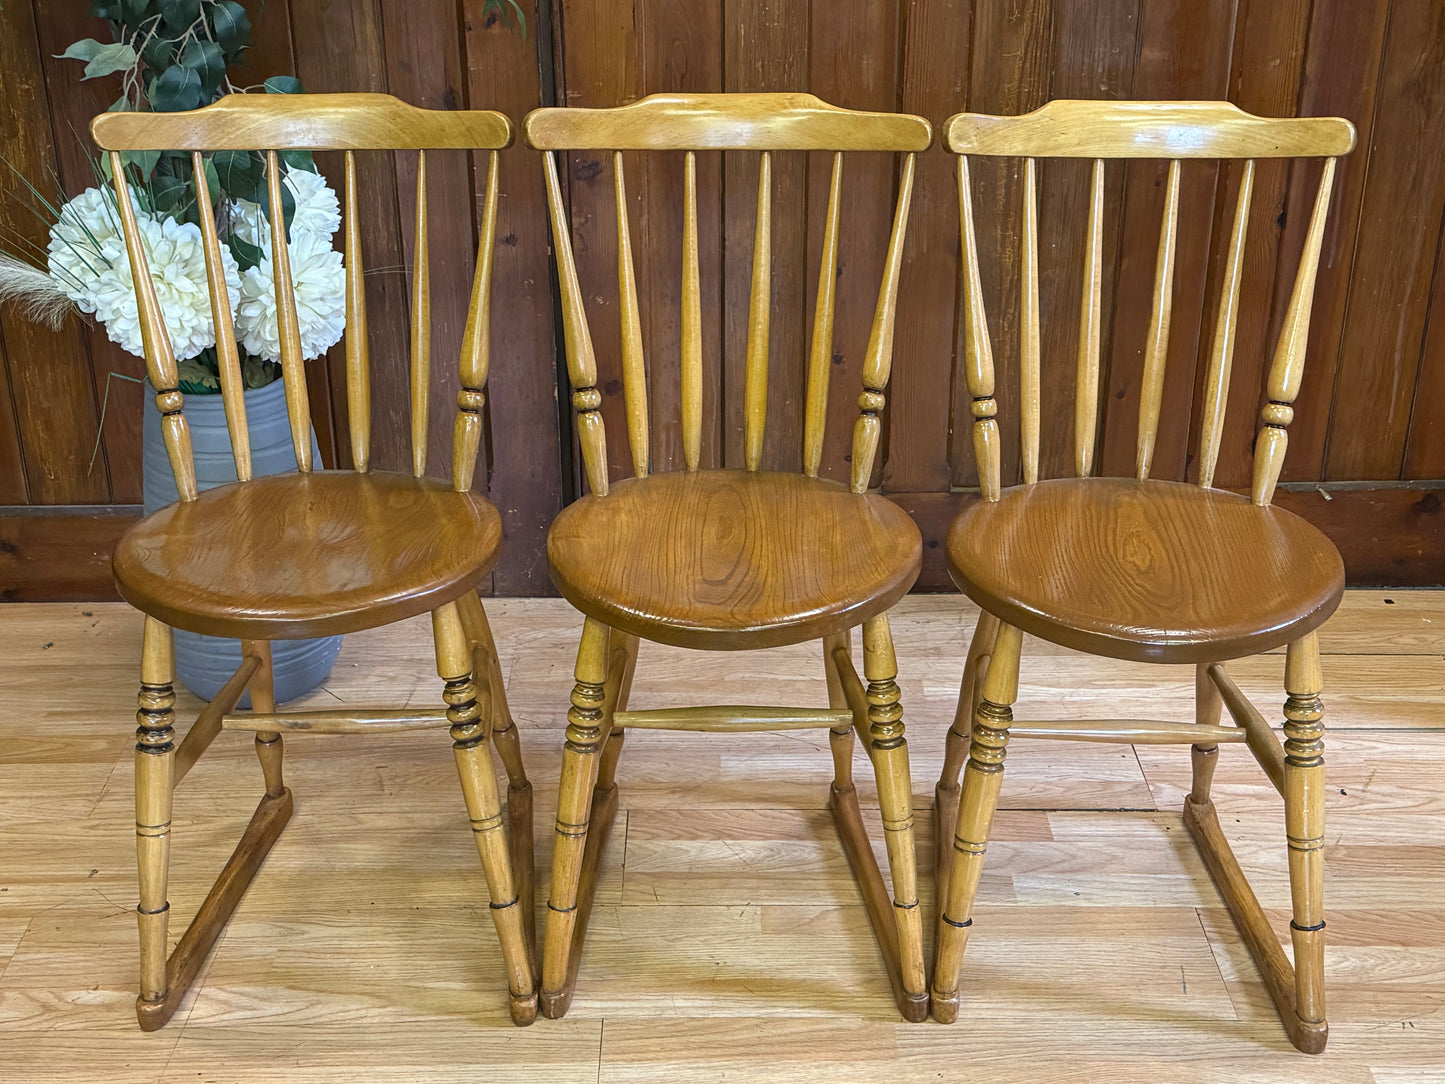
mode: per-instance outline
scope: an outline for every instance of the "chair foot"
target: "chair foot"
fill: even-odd
[[[167,991],[161,998],[148,1000],[137,997],[136,1008],[137,1018],[142,1031],[153,1031],[163,1027],[173,1016],[253,878],[294,811],[292,792],[284,787],[279,795],[263,797],[239,843],[167,962]]]
[[[528,995],[520,995],[509,992],[509,1008],[512,1021],[517,1026],[524,1027],[533,1023],[537,1017],[539,1005],[539,992],[535,990]]]
[[[950,995],[943,995],[935,988],[931,993],[931,1013],[934,1021],[943,1024],[951,1024],[956,1021],[959,1010],[959,995],[957,991]]]
[[[600,862],[615,823],[618,806],[618,788],[615,783],[610,786],[594,788],[589,818],[589,827],[583,856],[577,896],[576,918],[571,937],[565,983],[561,989],[541,992],[541,1013],[549,1019],[561,1019],[569,1009],[576,983],[596,888]]]
[[[897,927],[893,904],[884,882],[863,823],[855,787],[840,786],[835,783],[831,789],[829,805],[851,870],[863,894],[869,920],[883,956],[889,980],[898,1009],[906,1021],[917,1023],[926,1021],[929,1011],[929,999],[925,993],[911,994],[904,989],[899,954]]]

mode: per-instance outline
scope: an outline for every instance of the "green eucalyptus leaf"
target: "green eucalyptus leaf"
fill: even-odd
[[[153,110],[157,112],[175,112],[195,109],[202,103],[204,91],[199,73],[193,69],[178,65],[166,69],[150,83],[147,95]]]
[[[300,150],[287,150],[279,152],[279,156],[289,169],[298,169],[313,173],[319,173],[312,152]]]
[[[228,150],[215,152],[210,161],[217,174],[219,189],[231,197],[255,200],[263,170],[262,159],[254,152],[249,151]]]
[[[289,244],[291,226],[294,219],[295,209],[295,198],[290,186],[283,183],[280,187],[283,218],[287,239]],[[270,218],[268,207],[268,219]]]
[[[248,45],[251,32],[250,20],[244,8],[233,0],[226,1],[210,7],[210,18],[215,39],[229,59],[233,59]]]
[[[247,389],[257,388],[267,386],[280,378],[280,368],[277,363],[264,360],[256,356],[248,354],[243,356],[241,364],[241,370],[244,384]]]
[[[152,185],[152,194],[158,213],[167,214],[175,211],[188,201],[192,200],[190,184],[184,178],[158,174],[154,179]]]
[[[267,93],[288,94],[297,94],[302,93],[302,85],[300,80],[293,76],[271,76],[264,81],[264,87]]]
[[[260,247],[251,244],[234,235],[226,241],[237,263],[239,270],[243,272],[257,266],[262,260],[263,252]]]
[[[226,67],[225,59],[220,46],[213,42],[204,40],[192,40],[181,51],[177,58],[177,64],[191,70],[197,71],[205,99],[212,97],[223,79]]]
[[[204,170],[207,189],[213,204],[220,200],[224,191],[220,181],[218,172],[214,163],[211,159],[207,158],[204,162]]]
[[[55,58],[74,59],[89,62],[104,48],[104,44],[93,38],[87,38],[73,43],[61,54],[55,55]]]
[[[105,44],[92,39],[84,39],[73,44],[57,58],[84,60],[86,64],[82,81],[124,71],[134,67],[138,59],[131,45],[121,42]]]
[[[90,6],[90,16],[97,18],[106,19],[112,21],[119,21],[121,12],[121,6],[118,0],[110,0],[110,2],[102,2],[102,0],[93,0]]]
[[[219,377],[216,371],[213,351],[207,350],[194,358],[178,361],[177,366],[178,383],[181,390],[188,394],[214,394],[220,391]],[[212,356],[207,359],[208,352]]]
[[[126,112],[131,111],[131,105],[127,96],[123,93],[118,99],[107,108],[107,112]]]
[[[120,22],[133,32],[139,31],[143,23],[154,15],[149,10],[148,0],[120,0],[119,7]]]
[[[141,151],[122,152],[122,161],[128,167],[133,167],[137,172],[142,182],[149,178],[155,170],[162,152],[155,150],[145,150]]]
[[[142,47],[141,56],[145,63],[152,69],[161,70],[169,66],[173,62],[175,54],[175,42],[158,34],[150,37]]]
[[[160,0],[159,9],[168,30],[173,36],[180,36],[193,24],[200,15],[201,9],[201,0]]]

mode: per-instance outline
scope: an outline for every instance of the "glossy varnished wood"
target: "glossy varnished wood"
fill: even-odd
[[[1101,478],[1052,480],[1006,491],[998,502],[981,502],[963,513],[950,530],[947,542],[951,576],[974,601],[1008,622],[1057,643],[1111,657],[1166,662],[1209,662],[1243,656],[1275,648],[1312,630],[1333,612],[1343,589],[1343,564],[1330,542],[1306,521],[1277,509],[1262,509],[1241,496],[1180,483]]]
[[[695,647],[741,649],[797,642],[848,629],[897,602],[915,581],[921,557],[921,539],[914,524],[897,506],[877,495],[851,493],[839,483],[788,473],[721,470],[664,474],[616,482],[606,497],[585,497],[560,513],[548,535],[548,562],[560,592],[584,613],[614,627],[659,642]]]
[[[1000,117],[968,113],[955,114],[943,127],[943,143],[950,152],[1029,157],[1138,158],[1249,158],[1344,155],[1354,149],[1355,131],[1349,122],[1339,118],[1265,118],[1252,115],[1227,102],[1137,102],[1058,99],[1020,117]]]
[[[212,635],[257,638],[316,636],[374,626],[427,611],[474,587],[494,564],[501,542],[500,517],[490,504],[439,481],[386,472],[329,471],[267,477],[208,490],[196,500],[172,505],[144,520],[124,536],[114,555],[114,571],[122,598],[174,626]],[[289,551],[307,556],[293,561],[277,558]]]

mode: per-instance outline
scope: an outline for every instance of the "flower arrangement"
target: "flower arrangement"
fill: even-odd
[[[111,111],[178,111],[194,109],[234,92],[299,93],[302,87],[294,77],[275,75],[256,87],[235,87],[227,73],[249,46],[251,26],[244,8],[233,0],[127,0],[92,3],[91,14],[109,21],[113,42],[85,39],[70,46],[62,56],[86,62],[83,79],[122,75],[122,92]],[[19,178],[35,210],[51,223],[48,250],[28,254],[0,253],[0,299],[18,302],[30,316],[56,326],[76,309],[100,321],[110,338],[131,354],[143,355],[133,283],[107,157],[96,164],[96,185],[57,206],[23,177]],[[183,392],[219,392],[214,327],[208,292],[191,155],[183,151],[125,153],[122,160],[153,282],[179,368]],[[207,185],[222,243],[222,259],[246,388],[264,386],[280,376],[265,157],[256,151],[219,151],[203,155]],[[331,243],[340,223],[339,201],[307,152],[282,152],[282,202],[304,359],[319,356],[340,339],[345,321],[343,260]]]

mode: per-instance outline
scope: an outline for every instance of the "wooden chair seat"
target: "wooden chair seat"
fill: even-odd
[[[607,497],[586,496],[560,512],[548,535],[548,554],[552,577],[562,594],[585,615],[628,633],[671,645],[712,649],[747,649],[796,643],[844,631],[890,608],[914,584],[921,565],[921,537],[912,520],[894,503],[873,493],[853,493],[841,483],[798,474],[737,470],[704,470],[661,474],[613,482]]]
[[[219,487],[155,512],[127,531],[114,551],[113,570],[120,595],[143,612],[173,626],[204,634],[251,639],[285,639],[326,635],[374,627],[433,610],[473,590],[495,564],[501,544],[500,516],[489,502],[437,480],[390,472],[319,471],[270,476]]]
[[[1344,585],[1343,564],[1330,540],[1308,522],[1280,508],[1253,505],[1247,497],[1179,482],[1109,478],[1053,479],[1005,490],[998,501],[981,501],[961,514],[946,539],[950,573],[959,587],[983,608],[1010,624],[1055,643],[1113,658],[1172,663],[1214,662],[1259,653],[1299,639],[1322,623],[1337,607]]]

